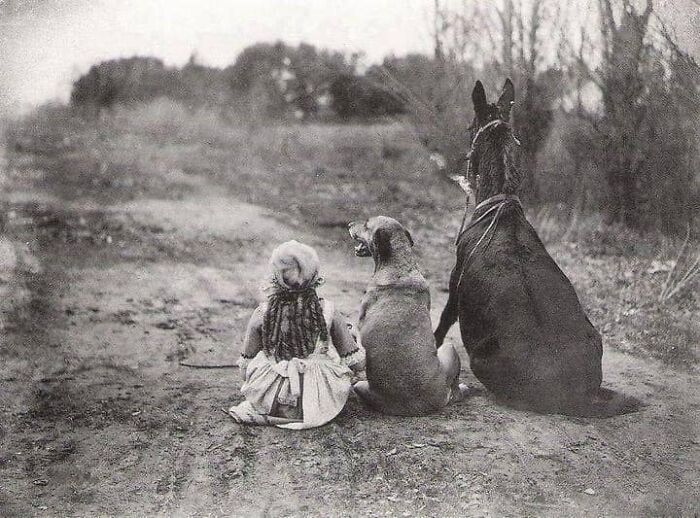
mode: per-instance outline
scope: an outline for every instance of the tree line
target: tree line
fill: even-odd
[[[201,65],[194,56],[182,67],[167,67],[158,58],[138,57],[108,61],[95,65],[74,83],[70,102],[76,107],[95,113],[118,104],[129,104],[166,96],[190,106],[219,106],[258,120],[368,120],[397,115],[410,119],[423,146],[442,157],[441,176],[460,175],[472,118],[470,93],[476,79],[481,79],[492,92],[508,76],[515,82],[517,95],[512,122],[521,143],[520,165],[525,175],[523,196],[533,202],[561,202],[578,210],[603,211],[607,221],[633,227],[680,231],[698,214],[700,195],[700,66],[677,43],[672,32],[654,12],[653,0],[590,0],[594,16],[582,19],[565,4],[551,0],[503,0],[499,2],[433,2],[433,54],[385,58],[382,63],[362,69],[360,55],[348,55],[306,44],[258,43],[243,50],[232,65],[222,69]]]
[[[363,73],[358,72],[359,56],[321,49],[305,43],[295,46],[277,42],[255,44],[244,49],[232,65],[222,69],[202,65],[194,54],[183,67],[168,67],[159,59],[151,57],[135,57],[110,60],[96,64],[74,82],[71,95],[71,104],[92,113],[118,105],[146,102],[159,97],[167,97],[192,107],[203,106],[238,107],[256,117],[271,120],[293,118],[308,120],[332,116],[344,120],[356,118],[374,118],[404,113],[404,102],[381,82],[380,66],[373,66]],[[424,66],[430,66],[429,60],[422,56],[388,59],[406,68],[417,62]]]
[[[603,213],[607,223],[642,229],[659,229],[665,232],[684,232],[688,225],[697,225],[700,211],[700,65],[680,46],[672,31],[654,11],[654,0],[588,0],[589,12],[584,17],[581,2],[565,3],[548,0],[502,0],[498,2],[461,2],[434,0],[434,59],[438,72],[428,95],[417,95],[411,86],[395,82],[407,101],[406,107],[425,145],[445,157],[445,175],[463,174],[464,138],[472,119],[469,97],[475,78],[481,78],[492,92],[509,76],[515,82],[517,95],[511,120],[521,143],[520,166],[525,175],[522,195],[531,202],[559,202],[578,211],[593,210]]]

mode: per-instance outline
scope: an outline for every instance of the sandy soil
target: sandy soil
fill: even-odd
[[[648,405],[641,412],[607,419],[584,419],[519,411],[498,404],[472,376],[465,361],[461,378],[473,388],[473,397],[430,418],[394,418],[372,413],[352,399],[339,417],[327,427],[303,432],[237,426],[218,409],[240,401],[237,369],[199,370],[179,366],[180,359],[202,364],[231,363],[237,359],[244,326],[256,302],[268,254],[282,239],[297,238],[318,247],[328,282],[321,291],[353,318],[372,265],[351,255],[352,244],[287,220],[283,208],[278,215],[229,197],[225,189],[194,177],[175,199],[144,199],[115,203],[76,202],[58,198],[39,181],[5,178],[6,231],[0,240],[1,333],[0,344],[0,516],[54,515],[427,516],[697,515],[700,510],[698,478],[700,398],[696,372],[673,370],[653,360],[624,354],[606,345],[604,363],[605,385],[640,398]],[[434,320],[438,317],[447,295],[434,285]],[[452,250],[442,250],[445,268],[451,268]],[[460,343],[455,326],[449,338]]]

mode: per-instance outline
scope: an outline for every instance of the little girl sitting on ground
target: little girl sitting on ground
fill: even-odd
[[[365,351],[350,332],[348,322],[335,311],[331,302],[318,297],[316,289],[322,282],[319,272],[319,259],[313,248],[295,241],[288,241],[273,251],[270,261],[272,273],[267,300],[256,308],[249,322],[239,365],[244,381],[241,391],[246,398],[244,402],[230,408],[228,412],[237,422],[251,424],[269,424],[290,429],[302,429],[320,426],[332,420],[343,408],[350,392],[352,373],[364,369]]]

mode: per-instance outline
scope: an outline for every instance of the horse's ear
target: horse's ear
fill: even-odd
[[[502,92],[497,102],[497,106],[499,110],[500,115],[504,120],[508,120],[510,117],[510,112],[515,100],[514,86],[510,78],[507,78],[504,84]]]
[[[412,236],[408,230],[404,229],[405,234],[409,242],[411,247],[415,246],[414,245],[414,242]]]
[[[373,249],[377,260],[387,260],[391,255],[390,232],[385,229],[379,228],[374,231],[372,238]]]
[[[486,118],[488,104],[487,103],[485,91],[483,85],[478,79],[475,84],[474,88],[472,92],[472,99],[476,116],[478,121],[483,123]]]

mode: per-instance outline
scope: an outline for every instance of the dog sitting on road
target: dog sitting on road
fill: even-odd
[[[377,216],[364,223],[354,222],[349,225],[350,236],[358,242],[354,252],[361,257],[373,257],[375,265],[374,274],[362,302],[359,320],[359,332],[366,351],[366,366],[367,380],[354,384],[355,393],[368,405],[384,413],[398,415],[422,415],[434,412],[451,402],[463,399],[466,388],[458,383],[461,364],[459,356],[451,343],[436,349],[430,318],[430,295],[427,282],[419,270],[412,250],[413,241],[409,232],[397,221],[389,217]]]

